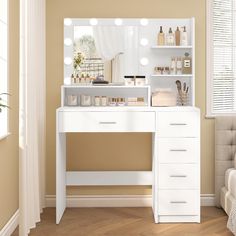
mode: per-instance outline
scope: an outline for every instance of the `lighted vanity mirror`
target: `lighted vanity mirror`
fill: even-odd
[[[106,80],[113,83],[122,83],[125,75],[139,75],[139,63],[140,65],[139,50],[140,42],[139,38],[140,26],[148,24],[148,20],[132,19],[134,20],[112,19],[64,19],[64,42],[65,68],[64,73],[66,78],[70,77],[72,74],[84,77],[89,77],[93,79],[98,77],[102,77]],[[149,40],[142,39],[143,44],[147,45]]]

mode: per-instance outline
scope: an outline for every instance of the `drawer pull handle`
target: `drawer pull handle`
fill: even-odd
[[[171,152],[186,152],[188,150],[184,149],[170,149]]]
[[[185,123],[170,123],[171,126],[184,126],[188,124]]]
[[[170,175],[170,177],[177,178],[175,177],[180,178],[186,178],[188,176],[186,175]]]
[[[107,125],[117,124],[117,122],[99,122],[99,124],[109,124]]]
[[[171,204],[187,204],[187,201],[170,201]]]

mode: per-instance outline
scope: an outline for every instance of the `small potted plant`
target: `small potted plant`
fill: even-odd
[[[5,108],[9,108],[8,104],[7,106],[5,99],[4,101],[2,97],[4,95],[10,95],[7,93],[0,93],[0,112],[2,112],[2,109]]]
[[[80,67],[83,63],[85,58],[84,57],[82,53],[80,52],[75,52],[74,57],[74,65],[73,63],[74,71],[75,75],[77,71],[80,70]]]

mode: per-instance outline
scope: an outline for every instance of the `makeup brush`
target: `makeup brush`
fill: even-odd
[[[182,92],[182,88],[180,80],[176,80],[177,89],[178,91],[181,103],[183,106]]]
[[[189,87],[187,87],[186,91],[186,95],[188,93]]]

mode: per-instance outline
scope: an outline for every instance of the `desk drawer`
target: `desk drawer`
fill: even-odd
[[[157,117],[157,130],[159,137],[197,137],[199,136],[200,128],[199,113],[197,112],[160,112]]]
[[[197,164],[160,164],[159,167],[159,188],[162,189],[195,189],[199,188],[199,169]]]
[[[158,138],[157,141],[157,150],[159,159],[159,163],[197,163],[199,158],[199,139],[197,138]]]
[[[58,124],[59,132],[155,132],[155,112],[134,112],[130,111],[128,112],[59,112],[58,119]]]
[[[159,193],[159,215],[196,215],[199,213],[200,203],[200,190],[160,190]]]

